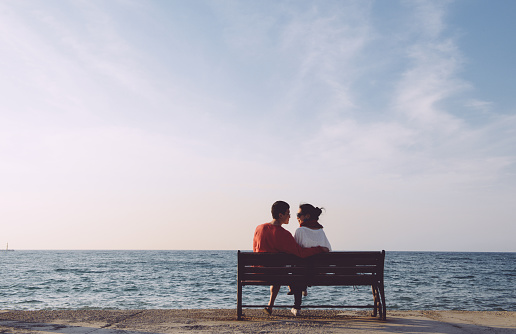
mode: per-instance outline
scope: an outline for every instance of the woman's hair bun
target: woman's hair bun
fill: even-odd
[[[315,210],[316,216],[319,216],[322,212],[322,208],[316,207]]]

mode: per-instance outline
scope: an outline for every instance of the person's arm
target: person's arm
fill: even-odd
[[[253,252],[257,252],[259,251],[260,243],[261,226],[257,226],[257,227],[255,230],[253,238]]]
[[[328,251],[328,248],[324,247],[319,247],[304,248],[298,245],[298,244],[292,235],[287,230],[283,230],[285,231],[281,235],[281,240],[279,240],[278,245],[279,251],[286,253],[292,254],[303,258],[319,253]]]

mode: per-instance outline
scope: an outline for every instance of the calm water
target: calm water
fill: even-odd
[[[236,251],[16,251],[12,252],[0,252],[0,309],[38,310],[43,309],[147,309],[196,308],[236,308]],[[387,308],[393,310],[439,309],[462,310],[499,310],[516,311],[516,253],[456,253],[434,252],[387,252],[385,275]],[[303,304],[371,304],[370,287],[311,287]],[[244,304],[268,303],[268,287],[246,287],[244,289]],[[286,296],[287,288],[283,286],[276,304],[293,304],[292,296]]]

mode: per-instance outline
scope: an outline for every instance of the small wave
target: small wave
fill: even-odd
[[[101,270],[103,271],[87,269],[71,268],[58,268],[54,270],[54,271],[58,273],[64,273],[83,274],[103,274],[107,272],[103,270]]]
[[[456,279],[473,279],[476,277],[472,275],[466,275],[464,276],[454,276],[451,278]]]
[[[17,304],[33,304],[44,303],[43,301],[32,299],[34,300],[25,300],[17,302]]]

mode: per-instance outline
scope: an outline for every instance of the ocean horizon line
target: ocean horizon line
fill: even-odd
[[[12,251],[195,251],[203,252],[210,251],[219,251],[228,252],[232,251],[236,252],[239,251],[252,251],[252,249],[135,249],[100,249],[102,248],[94,249],[95,248],[89,249],[49,249],[14,249],[13,247]],[[482,251],[460,250],[392,250],[384,249],[378,248],[380,249],[376,249],[346,250],[331,250],[334,252],[360,252],[375,251],[384,250],[387,252],[396,252],[419,253],[516,253],[516,251],[496,251],[498,250],[490,251]]]

